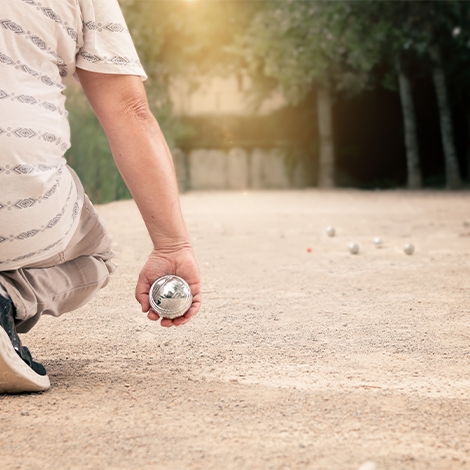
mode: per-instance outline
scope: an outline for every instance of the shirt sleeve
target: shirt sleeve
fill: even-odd
[[[76,67],[92,72],[141,76],[144,81],[147,77],[138,57],[136,50],[117,0],[79,0],[82,20],[82,30],[83,36],[76,58]]]

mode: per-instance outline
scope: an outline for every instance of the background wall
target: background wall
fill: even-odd
[[[247,150],[240,148],[232,148],[227,150],[213,149],[193,149],[187,154],[180,149],[173,150],[173,156],[180,190],[219,190],[278,189],[301,188],[314,185],[314,171],[309,160],[291,155],[288,149],[268,149],[256,148]]]

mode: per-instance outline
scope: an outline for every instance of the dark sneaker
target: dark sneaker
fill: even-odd
[[[34,362],[28,349],[22,345],[16,330],[14,318],[15,309],[13,303],[9,300],[0,295],[0,393],[15,393],[41,391],[47,390],[50,386],[50,382],[45,369],[41,363]]]

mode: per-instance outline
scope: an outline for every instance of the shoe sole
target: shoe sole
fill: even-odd
[[[46,391],[50,386],[50,381],[48,376],[42,376],[33,371],[18,355],[12,345],[10,339],[5,331],[0,326],[0,393],[14,393],[31,392]]]

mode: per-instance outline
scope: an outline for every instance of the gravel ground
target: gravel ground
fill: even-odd
[[[184,327],[167,329],[147,320],[132,296],[138,272],[150,250],[150,241],[132,200],[97,207],[114,237],[119,267],[111,284],[86,307],[58,319],[45,318],[22,340],[48,369],[52,385],[48,393],[0,397],[0,468],[5,469],[357,469],[368,460],[372,469],[470,469],[470,193],[375,191],[300,191],[188,193],[182,196],[183,208],[203,277],[203,307],[199,315]],[[403,253],[403,244],[412,242],[417,249],[411,257]],[[353,240],[360,245],[359,255],[351,255],[346,247]],[[336,227],[337,236],[330,238],[323,231],[328,224]],[[372,241],[377,235],[384,239],[384,247],[377,250]]]

